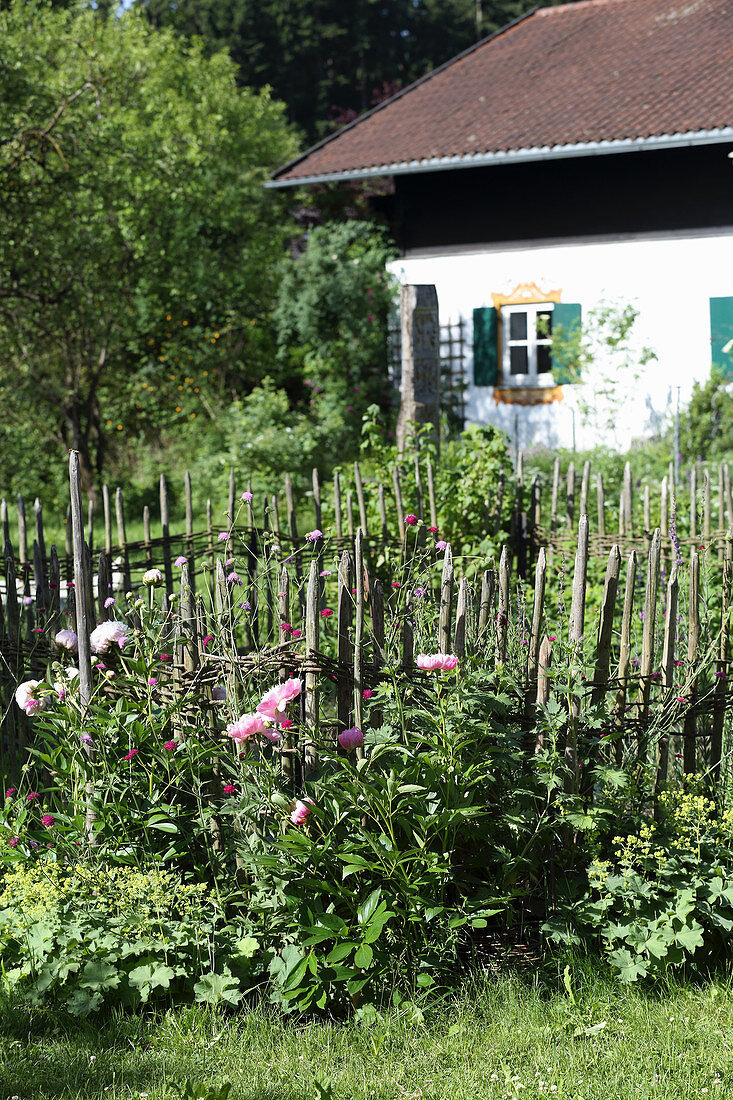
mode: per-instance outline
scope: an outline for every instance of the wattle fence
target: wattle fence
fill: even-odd
[[[283,766],[298,783],[316,764],[319,744],[349,727],[381,724],[379,706],[365,706],[365,695],[392,677],[408,677],[418,685],[427,677],[414,666],[415,634],[432,649],[469,659],[511,688],[514,722],[527,732],[527,752],[543,747],[534,718],[554,698],[567,710],[562,743],[570,784],[580,790],[592,762],[642,761],[656,769],[659,784],[676,774],[704,770],[717,782],[727,757],[725,716],[733,701],[729,678],[733,519],[729,470],[722,464],[713,493],[709,473],[694,471],[683,496],[669,475],[654,496],[648,488],[637,501],[629,467],[620,500],[613,507],[619,530],[612,532],[601,479],[595,482],[596,509],[591,508],[591,469],[587,463],[577,483],[572,469],[561,486],[557,463],[546,506],[539,476],[525,482],[522,457],[511,482],[487,486],[483,514],[465,518],[477,540],[510,529],[492,560],[453,555],[450,545],[435,544],[439,513],[432,463],[415,460],[409,479],[395,469],[391,485],[365,480],[357,463],[347,488],[343,474],[336,474],[326,502],[317,472],[312,473],[312,537],[300,534],[292,479],[285,477],[284,503],[275,495],[257,503],[231,472],[226,509],[217,523],[209,501],[203,525],[195,525],[191,479],[185,474],[186,523],[172,532],[165,478],[160,479],[160,512],[154,535],[148,508],[143,514],[143,540],[128,542],[122,492],[103,491],[104,548],[96,547],[93,505],[84,506],[74,453],[65,554],[46,550],[41,505],[34,506],[35,534],[30,554],[24,502],[19,500],[17,553],[11,542],[7,505],[1,504],[4,539],[4,604],[0,603],[1,770],[11,775],[24,763],[33,725],[14,703],[15,688],[26,678],[42,679],[54,654],[53,637],[66,625],[79,633],[83,692],[93,689],[83,670],[90,629],[119,613],[107,601],[140,589],[143,571],[157,566],[165,578],[163,609],[168,617],[171,656],[167,690],[195,700],[194,718],[213,730],[212,689],[234,672],[241,678],[303,678],[301,737],[282,752]],[[553,588],[568,570],[569,614],[558,612]],[[592,622],[585,606],[591,589],[598,607]],[[592,711],[595,720],[589,733],[582,719]]]

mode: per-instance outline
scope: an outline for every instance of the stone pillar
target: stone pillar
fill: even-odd
[[[402,285],[401,290],[401,401],[397,427],[397,441],[399,450],[404,451],[413,424],[421,425],[432,422],[435,442],[439,443],[440,411],[440,367],[438,303],[435,285]]]

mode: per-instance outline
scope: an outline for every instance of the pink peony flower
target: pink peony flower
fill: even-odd
[[[181,567],[187,564],[187,559],[184,555],[180,555],[176,558],[174,563],[176,567]]]
[[[178,743],[174,740],[170,740],[164,743],[164,749],[169,752],[175,751]]]
[[[458,664],[458,657],[446,654],[437,654],[431,655],[421,654],[416,657],[416,663],[417,667],[427,671],[449,671],[455,669]]]
[[[277,744],[281,739],[281,735],[279,732],[272,730],[266,727],[262,732],[264,737],[272,743]]]
[[[267,725],[262,714],[244,714],[234,722],[228,725],[225,732],[236,741],[240,743],[244,743],[257,734],[262,733],[267,729]]]
[[[294,808],[290,815],[290,821],[295,825],[303,825],[311,812],[311,809],[314,804],[313,800],[306,796],[303,800],[296,800]]]
[[[362,693],[363,700],[368,700],[372,698],[375,693],[373,689],[364,689]]]
[[[76,652],[78,649],[78,639],[77,635],[74,631],[67,629],[61,629],[55,636],[55,642],[58,646],[66,649],[71,652]]]
[[[236,789],[235,785],[231,784],[225,784],[222,789],[224,794],[231,794],[236,793]]]
[[[50,701],[48,696],[40,696],[37,691],[40,681],[33,679],[21,683],[16,690],[15,694],[15,698],[18,705],[27,715],[32,716],[37,714],[46,708]]]
[[[364,737],[360,728],[355,727],[343,731],[338,737],[338,741],[340,746],[347,751],[351,751],[356,748],[362,746],[364,742]]]
[[[448,544],[443,540],[438,540],[435,544],[435,549],[439,551],[443,551],[447,548]]]
[[[315,529],[305,534],[305,539],[308,541],[315,542],[323,537],[322,531]]]
[[[404,522],[406,526],[413,526],[417,525],[418,521],[418,517],[411,513],[406,515]]]
[[[152,568],[145,571],[142,577],[142,583],[149,587],[155,587],[164,583],[164,578],[162,572],[156,568]]]
[[[272,719],[277,719],[284,711],[287,704],[297,697],[301,692],[303,685],[302,681],[298,679],[288,679],[287,681],[272,688],[265,694],[256,709],[258,713]]]
[[[99,625],[91,632],[90,641],[92,651],[96,654],[106,653],[112,646],[116,645],[123,650],[130,640],[130,630],[126,624],[115,620],[110,620]]]
[[[41,821],[42,825],[47,828],[51,828],[55,823],[55,819],[53,815],[49,814],[42,815]]]

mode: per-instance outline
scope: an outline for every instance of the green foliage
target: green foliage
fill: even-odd
[[[52,1001],[74,1016],[86,1016],[111,1000],[132,1007],[163,1000],[190,998],[201,1002],[238,1001],[241,997],[240,984],[259,945],[252,940],[243,952],[231,928],[222,929],[219,910],[204,884],[184,883],[178,874],[158,866],[145,869],[109,865],[89,859],[74,863],[58,862],[53,852],[5,870],[0,897],[0,944],[5,984],[34,1006]],[[216,942],[216,973],[209,944]]]
[[[0,69],[4,109],[0,139],[0,270],[0,351],[7,366],[2,387],[4,441],[0,440],[5,491],[16,487],[17,468],[34,469],[13,449],[31,424],[23,451],[79,449],[87,482],[119,441],[159,435],[192,418],[216,418],[221,401],[252,388],[273,348],[267,322],[287,230],[278,200],[262,188],[270,169],[295,150],[281,110],[267,94],[236,89],[233,65],[223,53],[206,59],[200,44],[185,44],[170,31],[154,32],[139,15],[100,21],[90,9],[52,10],[46,4],[16,3],[0,14]]]
[[[657,820],[636,821],[633,832],[613,837],[613,858],[595,860],[588,870],[589,892],[571,911],[571,918],[582,935],[599,936],[609,961],[623,982],[633,982],[648,976],[659,976],[677,968],[688,968],[694,963],[705,967],[726,956],[733,926],[733,816],[729,810],[721,815],[712,799],[692,789],[666,791],[660,795]]]
[[[393,284],[383,269],[394,251],[383,233],[368,223],[356,221],[319,227],[310,232],[305,253],[283,266],[275,318],[280,362],[287,363],[289,376],[297,372],[311,408],[329,423],[332,453],[356,453],[362,413],[374,402],[384,409],[393,398],[388,376],[388,324],[393,301]],[[344,422],[339,432],[337,424],[339,418]]]
[[[733,453],[733,401],[728,383],[722,371],[714,368],[708,380],[704,383],[695,382],[689,404],[680,416],[680,446],[682,455],[689,461],[695,462],[699,456],[709,459],[720,459],[728,457]]]

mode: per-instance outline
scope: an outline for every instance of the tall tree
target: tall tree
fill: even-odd
[[[49,442],[80,450],[86,483],[91,487],[113,440],[150,429],[156,432],[198,414],[216,416],[218,395],[246,390],[258,378],[264,327],[276,290],[275,260],[283,251],[289,228],[276,199],[262,187],[271,169],[295,153],[295,143],[281,108],[269,95],[236,88],[233,63],[224,53],[206,57],[201,44],[187,43],[170,31],[156,32],[136,13],[102,21],[91,10],[59,10],[19,0],[0,15],[0,209],[0,353],[5,369],[0,378],[0,475],[7,486],[24,448],[48,448]]]

